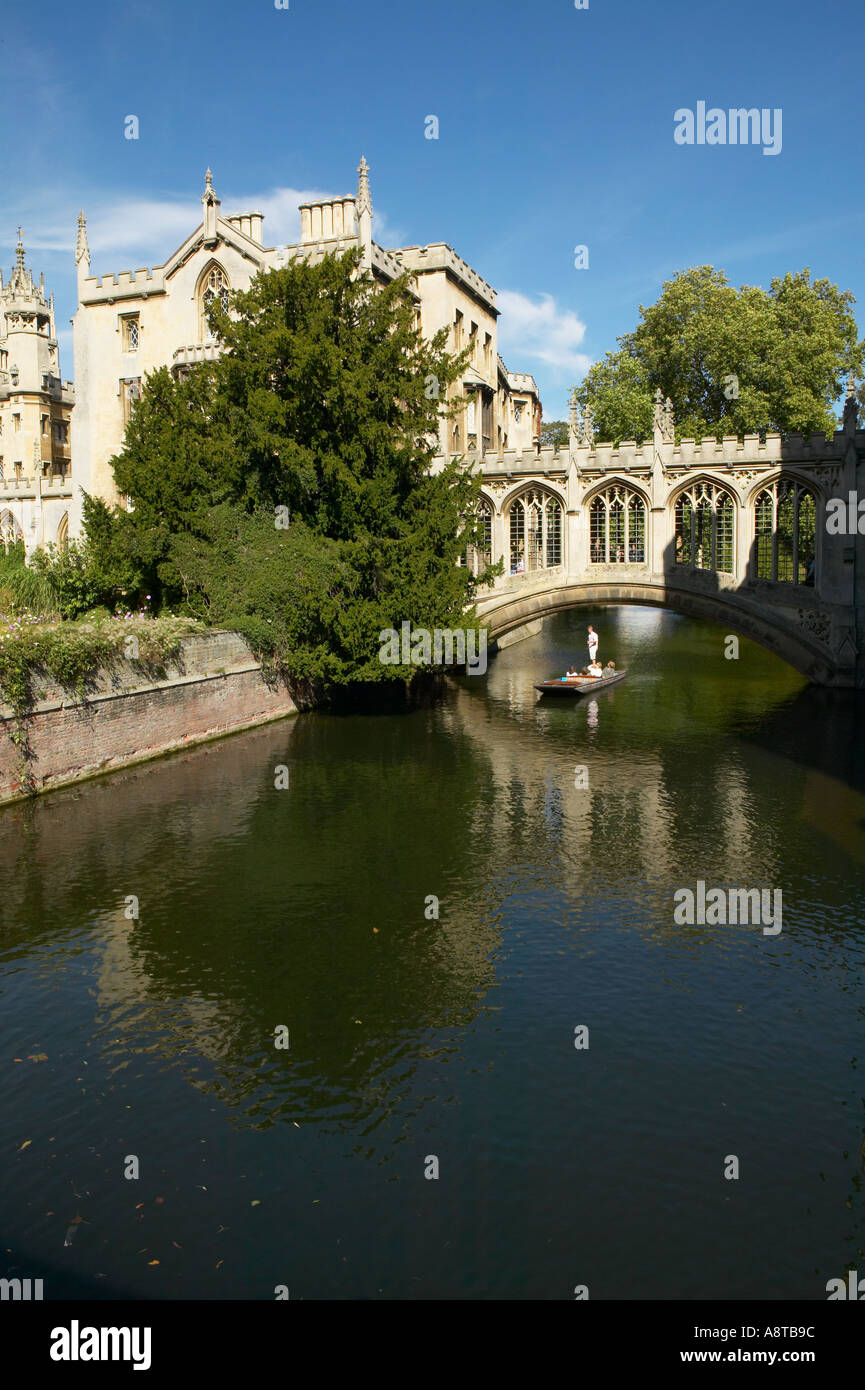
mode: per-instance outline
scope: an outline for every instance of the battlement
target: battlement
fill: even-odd
[[[799,463],[842,462],[852,436],[840,430],[829,436],[819,432],[811,435],[769,433],[762,442],[758,435],[707,437],[700,440],[684,439],[677,444],[629,441],[573,444],[558,451],[549,446],[539,450],[490,452],[482,456],[470,451],[465,457],[481,475],[544,474],[567,471],[572,460],[581,472],[648,472],[652,469],[656,448],[664,470],[691,471],[696,469],[729,470],[749,466],[766,467]],[[853,437],[858,451],[865,454],[865,429],[857,429]]]
[[[130,271],[123,271],[105,274],[97,278],[97,287],[101,288],[111,285],[119,287],[125,287],[139,284],[144,281],[150,281],[154,278],[152,268],[145,267]]]
[[[89,276],[80,283],[79,300],[81,305],[127,298],[131,299],[148,297],[153,294],[166,292],[163,267],[152,268],[144,267],[132,271],[126,270],[114,273],[109,272],[99,276]]]
[[[452,275],[484,302],[493,314],[498,314],[496,291],[485,281],[446,243],[432,243],[424,247],[414,246],[398,249],[393,252],[405,269],[418,273],[437,270],[444,270]]]
[[[538,387],[532,375],[528,373],[517,373],[507,371],[507,376],[508,384],[512,390],[528,392],[536,396],[538,395]]]

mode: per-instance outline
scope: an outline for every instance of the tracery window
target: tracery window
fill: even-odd
[[[10,511],[5,509],[0,512],[0,544],[6,549],[21,542],[23,538],[23,533],[19,524]]]
[[[644,563],[646,556],[646,507],[642,496],[620,485],[612,485],[593,499],[590,509],[590,558],[592,563]]]
[[[486,498],[480,498],[478,502],[477,515],[480,530],[478,542],[469,544],[462,560],[474,575],[481,575],[492,563],[492,506]]]
[[[773,581],[806,584],[813,583],[814,573],[816,522],[816,502],[813,490],[793,479],[781,477],[759,492],[755,504],[755,561],[756,577]]]
[[[207,313],[211,306],[217,301],[224,310],[228,310],[230,290],[227,277],[220,267],[213,265],[206,273],[200,287],[201,323],[201,336],[203,341],[213,337],[207,318]]]
[[[700,480],[680,493],[675,505],[675,531],[676,563],[700,569],[734,573],[734,527],[735,505],[732,495],[719,485],[705,480]]]
[[[510,573],[515,574],[562,565],[562,528],[563,508],[557,498],[539,489],[532,489],[516,497],[509,508],[510,538]]]

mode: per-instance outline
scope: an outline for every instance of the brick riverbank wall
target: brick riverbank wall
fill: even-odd
[[[243,639],[234,633],[217,631],[183,638],[178,657],[165,665],[165,679],[150,678],[122,662],[119,669],[100,677],[83,703],[53,685],[33,682],[40,696],[28,721],[29,742],[35,756],[31,766],[38,792],[90,777],[294,713],[297,709],[285,688],[269,688]],[[19,779],[20,754],[8,735],[14,730],[9,707],[0,706],[0,804],[22,797]]]

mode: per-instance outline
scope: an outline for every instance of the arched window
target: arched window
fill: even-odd
[[[720,571],[733,574],[734,570],[734,528],[735,504],[732,495],[719,485],[701,479],[681,493],[675,503],[675,531],[676,563],[699,569]]]
[[[199,311],[201,340],[205,341],[213,337],[206,314],[208,310],[217,300],[224,310],[228,310],[230,288],[228,280],[223,270],[217,264],[212,264],[205,271],[199,284]]]
[[[475,576],[480,575],[492,564],[492,506],[488,500],[482,497],[478,500],[477,519],[479,526],[479,542],[473,542],[468,545],[464,557],[460,557],[460,564],[465,564]]]
[[[24,539],[21,527],[13,515],[7,508],[0,512],[0,543],[6,551],[11,546],[21,543]]]
[[[613,485],[595,497],[590,505],[590,561],[595,564],[614,563],[644,563],[646,556],[646,506],[641,496],[620,485]]]
[[[56,545],[58,549],[62,549],[66,547],[68,543],[68,539],[69,519],[68,512],[65,512],[62,517],[58,525],[56,535]]]
[[[514,499],[509,509],[510,531],[510,573],[513,574],[558,566],[562,564],[562,505],[554,496],[539,489],[531,489]]]
[[[814,571],[816,520],[816,500],[812,490],[793,479],[781,477],[760,491],[755,503],[756,578],[774,581],[807,584],[813,583]]]

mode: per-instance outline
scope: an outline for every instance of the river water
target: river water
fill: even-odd
[[[253,1298],[435,1298],[575,1298],[699,1298],[826,1299],[826,1281],[865,1263],[865,1005],[865,744],[856,696],[813,689],[774,656],[742,639],[738,660],[725,659],[724,629],[657,610],[624,607],[565,613],[494,658],[486,675],[454,682],[440,706],[397,717],[302,716],[0,812],[2,1274],[45,1278],[45,1297]],[[782,890],[783,928],[676,923],[673,894],[698,884]],[[588,620],[628,680],[592,700],[538,702],[532,683],[582,661]]]

